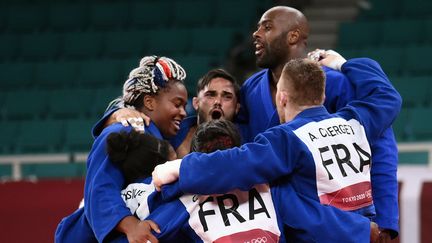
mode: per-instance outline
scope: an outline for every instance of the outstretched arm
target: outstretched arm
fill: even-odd
[[[397,146],[392,129],[388,128],[383,134],[375,143],[371,145],[372,153],[372,162],[371,172],[372,192],[376,212],[376,216],[373,220],[379,224],[381,228],[386,230],[390,233],[392,238],[394,238],[398,235],[399,229],[398,189],[397,173],[398,157],[398,151]]]
[[[295,168],[297,162],[294,157],[297,146],[293,145],[293,140],[297,138],[292,133],[288,133],[280,128],[272,128],[263,133],[258,135],[253,143],[248,143],[240,147],[216,152],[208,154],[198,153],[191,153],[181,160],[172,161],[162,165],[158,165],[153,173],[153,181],[156,186],[160,186],[174,181],[180,176],[179,184],[183,192],[202,194],[206,195],[213,194],[225,193],[234,189],[247,190],[256,184],[268,183],[282,176],[287,175]]]

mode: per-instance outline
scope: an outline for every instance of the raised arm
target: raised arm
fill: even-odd
[[[347,106],[341,109],[341,115],[347,112],[354,112],[357,119],[361,122],[365,129],[369,141],[373,144],[393,122],[396,118],[400,111],[402,102],[402,98],[392,85],[378,63],[371,59],[365,58],[350,59],[342,65],[341,70],[348,78],[354,86],[356,93],[356,100],[350,101]]]
[[[392,128],[388,127],[381,136],[371,145],[372,157],[371,179],[372,187],[372,191],[376,213],[374,221],[378,223],[382,229],[386,229],[391,233],[392,237],[396,237],[398,233],[399,229],[398,223],[399,219],[398,200],[398,186],[397,175],[398,153],[396,142]],[[327,76],[326,85],[326,97],[324,105],[331,113],[333,113],[344,107],[347,103],[355,99],[355,90],[351,83],[344,74],[336,70],[324,67]]]

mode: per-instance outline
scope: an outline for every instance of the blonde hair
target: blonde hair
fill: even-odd
[[[300,105],[319,105],[323,104],[324,99],[325,85],[325,73],[317,63],[313,61],[305,59],[294,59],[286,63],[283,69],[282,74],[283,79],[280,81],[284,82],[283,84],[292,89],[289,95],[289,99],[294,103]]]

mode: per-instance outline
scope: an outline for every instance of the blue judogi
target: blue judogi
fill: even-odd
[[[138,218],[154,220],[160,227],[161,233],[156,235],[161,242],[177,242],[182,238],[186,242],[217,242],[223,240],[230,240],[234,242],[252,242],[260,239],[269,242],[351,242],[355,243],[362,242],[369,242],[370,223],[367,218],[357,214],[342,211],[336,208],[321,205],[316,201],[296,193],[290,184],[280,185],[276,182],[271,188],[266,184],[256,185],[248,191],[233,190],[228,193],[216,195],[183,195],[178,199],[178,182],[172,185],[164,186],[163,191],[165,200],[170,202],[162,204],[147,216]],[[135,202],[130,204],[136,206],[131,206],[131,211],[138,211],[136,205],[144,205],[148,202],[139,198],[134,198]],[[132,185],[131,190],[139,185]]]
[[[117,225],[124,217],[132,215],[129,209],[125,204],[120,194],[121,190],[125,187],[125,183],[124,178],[119,168],[110,161],[106,152],[106,140],[109,134],[122,131],[130,132],[132,127],[123,127],[120,123],[116,123],[102,130],[101,135],[97,137],[89,154],[87,165],[87,171],[84,194],[85,207],[85,214],[98,240],[102,241],[114,230]],[[151,122],[150,126],[145,128],[145,132],[150,134],[159,139],[163,138],[157,127]]]
[[[369,170],[372,163],[369,141],[376,141],[396,117],[400,110],[401,100],[400,96],[392,86],[378,64],[371,59],[351,59],[342,66],[342,71],[349,78],[355,89],[355,96],[360,100],[354,100],[338,112],[330,115],[323,106],[303,110],[293,121],[269,129],[256,137],[254,143],[249,143],[240,147],[208,154],[192,153],[184,158],[180,170],[180,188],[186,192],[204,194],[224,193],[235,188],[245,190],[256,184],[271,182],[277,179],[283,184],[291,183],[296,191],[300,194],[325,204],[334,205],[345,210],[355,210],[367,216],[373,213]]]
[[[180,129],[176,135],[170,138],[164,138],[168,140],[175,150],[179,147],[185,138],[188,132],[192,126],[196,126],[197,122],[197,116],[189,116],[183,120],[180,124]],[[111,115],[116,111],[122,108],[121,103],[114,100],[109,108],[103,115],[101,119],[97,121],[97,122],[92,128],[92,134],[95,139],[101,134],[104,129],[104,125]],[[163,137],[158,130],[158,136]],[[155,125],[150,125],[153,126]]]
[[[106,152],[106,140],[109,134],[123,131],[130,132],[132,128],[123,126],[119,123],[116,123],[103,130],[99,136],[97,136],[88,157],[87,166],[87,171],[84,194],[85,207],[76,211],[71,215],[63,219],[56,232],[56,236],[57,242],[89,242],[109,240],[126,241],[125,237],[114,230],[117,225],[124,217],[133,215],[130,210],[126,205],[120,193],[125,186],[124,178],[119,168],[110,161]],[[152,122],[144,131],[159,139],[163,138],[157,127]],[[162,202],[156,193],[150,197],[148,204],[149,209],[152,210]],[[94,233],[93,239],[89,234]]]
[[[371,143],[372,156],[373,160],[371,173],[372,179],[372,189],[375,207],[377,214],[373,220],[379,224],[381,228],[392,229],[394,238],[398,233],[399,229],[398,219],[399,221],[398,198],[397,169],[398,157],[396,140],[390,126],[381,136]],[[265,69],[250,77],[242,86],[241,91],[241,108],[237,118],[239,122],[246,132],[242,132],[243,138],[246,142],[252,142],[256,135],[272,127],[279,125],[279,117],[271,97],[270,88],[270,82],[271,73],[269,69]],[[345,106],[349,102],[356,99],[356,91],[344,74],[326,67],[323,68],[326,74],[326,79],[325,100],[324,105],[330,113],[334,113]]]
[[[62,219],[60,223],[57,227],[55,234],[55,243],[74,243],[78,242],[83,243],[87,243],[98,242],[85,216],[84,212],[84,208],[78,208],[75,212],[68,216]]]

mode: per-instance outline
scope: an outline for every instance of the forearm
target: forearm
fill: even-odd
[[[142,221],[133,216],[128,216],[123,218],[116,227],[117,231],[125,234],[129,242],[149,242],[154,243],[158,242],[157,238],[153,235],[153,231],[156,232],[160,232],[158,225],[153,222],[154,221],[146,220]]]
[[[134,216],[126,216],[118,223],[115,229],[119,232],[122,233],[126,234],[126,235],[131,232],[131,230],[137,226],[140,221],[139,219],[138,219]]]
[[[254,143],[248,143],[239,148],[235,148],[208,154],[192,153],[184,158],[181,165],[179,181],[181,190],[188,193],[195,193],[207,195],[214,194],[225,193],[234,189],[246,190],[250,189],[253,185],[270,182],[282,176],[289,174],[294,166],[294,162],[287,157],[291,152],[290,150],[295,149],[290,146],[290,142],[287,135],[283,132],[283,129],[272,129],[259,135]]]
[[[173,200],[168,202],[161,205],[153,211],[150,214],[146,219],[152,221],[156,224],[160,226],[160,232],[154,235],[161,241],[164,242],[189,242],[187,241],[181,241],[179,237],[182,235],[182,230],[184,226],[188,224],[189,217],[189,213],[179,198]]]
[[[292,185],[288,183],[272,185],[272,194],[279,214],[284,225],[290,228],[294,232],[293,236],[287,235],[287,238],[292,237],[296,238],[296,241],[309,242],[369,242],[370,230],[370,223],[369,219],[361,215],[349,212],[343,211],[332,206],[321,205],[319,201],[305,196],[297,192],[293,189]]]
[[[116,229],[118,225],[125,217],[132,216],[129,210],[124,207],[115,205],[111,202],[108,208],[100,208],[108,205],[106,205],[88,200],[91,202],[85,205],[85,212],[88,219],[91,227],[97,239],[102,242],[112,232]]]
[[[379,137],[380,137],[384,130],[391,126],[392,123],[399,113],[401,106],[401,98],[398,92],[393,87],[379,65],[373,60],[365,58],[360,58],[358,59],[352,59],[343,64],[342,71],[349,79],[352,83],[356,91],[356,100],[349,102],[348,107],[354,108],[353,111],[357,114],[356,116],[367,129],[366,132],[369,140],[373,141]]]
[[[98,160],[90,165],[86,179],[85,194],[85,212],[91,226],[98,240],[102,241],[117,225],[124,217],[132,215],[130,211],[126,206],[120,194],[124,180],[120,171],[116,168],[107,160]]]
[[[398,233],[399,229],[398,191],[397,170],[398,157],[396,141],[394,139],[393,133],[391,128],[388,128],[381,138],[372,146],[372,151],[373,153],[371,175],[373,198],[377,214],[375,220],[382,229],[388,229],[392,231],[391,233],[392,237],[396,237]]]

